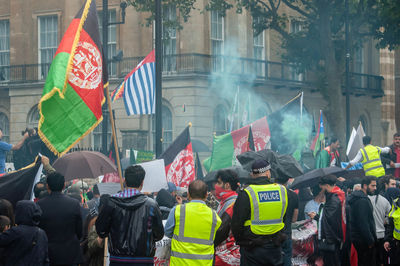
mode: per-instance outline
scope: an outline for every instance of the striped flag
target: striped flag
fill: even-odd
[[[322,110],[320,110],[320,114],[319,125],[317,133],[311,145],[311,150],[313,150],[313,153],[315,157],[318,151],[323,149],[324,143],[324,128],[323,119]]]
[[[135,68],[132,72],[127,75],[121,85],[112,93],[111,98],[114,101],[123,96],[126,110],[128,116],[142,114],[155,114],[155,54],[153,49]]]

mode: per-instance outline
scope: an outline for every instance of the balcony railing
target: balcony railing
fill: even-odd
[[[204,74],[208,75],[214,73],[222,75],[232,75],[238,77],[251,77],[257,80],[288,82],[295,83],[304,84],[308,82],[306,74],[299,72],[296,66],[284,63],[248,58],[210,55],[193,53],[191,54],[181,54],[164,56],[163,61],[163,76],[172,76],[184,74]],[[15,65],[4,67],[0,67],[0,86],[5,86],[15,83],[20,83],[43,82],[47,76],[50,64],[30,64],[28,65]],[[382,93],[382,82],[383,78],[379,76],[355,73],[351,73],[351,82],[352,90],[363,91],[370,91],[378,93]],[[132,70],[144,57],[130,57],[119,61],[111,60],[114,74],[109,78],[122,78]]]

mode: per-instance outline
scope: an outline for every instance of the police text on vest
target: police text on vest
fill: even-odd
[[[258,192],[259,201],[262,202],[269,202],[280,201],[280,195],[278,190],[274,191],[264,191]]]

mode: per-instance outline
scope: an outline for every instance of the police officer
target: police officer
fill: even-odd
[[[400,198],[393,199],[392,208],[388,216],[389,218],[389,223],[385,231],[385,239],[384,248],[389,254],[390,259],[390,263],[394,265],[400,265]],[[400,192],[396,187],[396,193],[399,194]]]
[[[207,265],[211,266],[213,262],[214,252],[214,242],[215,234],[221,224],[221,220],[215,211],[205,205],[205,200],[207,196],[207,186],[202,180],[195,180],[189,184],[188,195],[190,202],[186,204],[175,206],[171,211],[168,217],[165,227],[165,235],[172,238],[171,245],[171,252],[170,265]]]
[[[364,136],[363,139],[364,148],[361,148],[354,159],[350,161],[348,165],[345,169],[347,169],[360,162],[362,162],[364,171],[366,176],[371,176],[380,177],[385,175],[385,170],[382,164],[381,159],[381,153],[386,154],[390,153],[390,148],[388,147],[382,148],[377,146],[371,145],[371,136]]]
[[[241,261],[241,265],[282,265],[283,261],[282,256],[281,244],[285,239],[285,235],[281,232],[284,227],[284,217],[286,212],[288,199],[285,186],[270,182],[271,174],[270,170],[271,166],[266,160],[256,160],[252,166],[252,179],[250,185],[239,193],[233,209],[233,215],[231,225],[232,231],[238,245],[240,245]]]

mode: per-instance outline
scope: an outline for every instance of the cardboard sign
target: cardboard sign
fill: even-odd
[[[164,160],[162,159],[160,160],[156,160],[139,164],[143,167],[146,172],[142,192],[157,192],[161,189],[163,188],[167,189],[168,188],[165,170]]]

